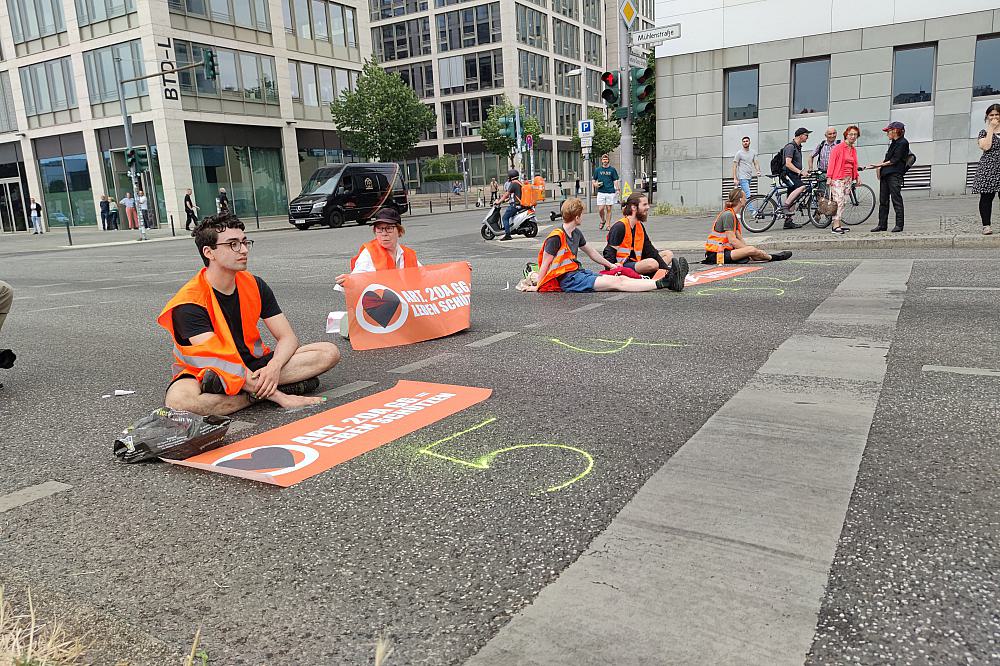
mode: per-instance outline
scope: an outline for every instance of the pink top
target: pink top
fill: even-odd
[[[859,179],[857,152],[853,146],[849,146],[845,141],[838,144],[832,149],[827,170],[827,177],[831,180],[840,180],[846,178]]]

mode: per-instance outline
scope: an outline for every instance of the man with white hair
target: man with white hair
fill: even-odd
[[[835,127],[830,126],[825,131],[824,136],[824,140],[819,143],[812,152],[808,160],[808,166],[807,171],[812,171],[814,166],[814,160],[816,160],[816,168],[821,171],[826,172],[829,162],[831,152],[834,146],[841,142],[837,137],[837,131]]]

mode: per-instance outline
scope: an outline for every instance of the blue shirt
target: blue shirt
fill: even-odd
[[[601,166],[596,168],[593,175],[593,180],[600,182],[598,193],[615,193],[615,181],[619,179],[619,175],[616,169],[612,166],[605,167]]]

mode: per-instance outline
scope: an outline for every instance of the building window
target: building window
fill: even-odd
[[[588,102],[601,103],[602,99],[600,96],[603,89],[603,83],[601,79],[601,72],[588,69],[587,72],[588,78],[587,89],[586,87]]]
[[[492,3],[469,8],[443,13],[436,16],[439,45],[438,50],[442,52],[464,48],[490,44],[501,40],[500,3]]]
[[[220,23],[252,29],[263,32],[270,32],[270,25],[267,0],[168,0],[168,7],[172,13],[185,15],[209,20]],[[117,0],[94,0],[100,2],[113,3]]]
[[[482,53],[472,53],[460,56],[442,58],[438,59],[440,91],[442,95],[477,91],[503,87],[503,74],[502,51],[498,49]]]
[[[902,105],[928,102],[932,101],[935,61],[935,46],[928,45],[915,47],[897,48],[895,52],[893,75],[892,101],[894,105]]]
[[[583,34],[584,46],[584,59],[587,64],[598,66],[602,66],[603,41],[601,35],[584,30]]]
[[[125,15],[136,11],[136,0],[75,0],[78,26],[83,26]]]
[[[830,71],[830,58],[823,58],[797,62],[793,64],[792,78],[793,86],[792,115],[798,115],[816,113],[824,113],[828,111]]]
[[[581,97],[580,90],[580,83],[583,76],[579,75],[568,76],[567,72],[579,68],[575,65],[557,60],[555,62],[555,76],[556,88],[555,92],[557,95],[579,99]]]
[[[599,30],[602,24],[603,1],[599,0],[583,0],[583,24]]]
[[[118,101],[117,78],[114,59],[119,57],[122,77],[126,79],[145,75],[141,41],[137,39],[96,50],[88,51],[83,54],[90,100],[91,104]],[[126,99],[139,97],[147,94],[146,80],[124,83],[123,88]]]
[[[281,148],[262,148],[243,146],[220,146],[190,145],[189,150],[193,186],[196,202],[214,202],[220,187],[225,187],[229,195],[233,213],[244,217],[287,215],[287,197]],[[202,211],[207,209],[206,203],[201,203]]]
[[[357,39],[357,24],[355,10],[347,6],[322,0],[282,0],[282,10],[285,32],[301,38],[327,42],[340,47],[356,48],[358,44]],[[266,2],[266,0],[253,0],[257,2]]]
[[[13,132],[18,129],[13,101],[13,94],[10,82],[8,71],[0,71],[0,133]]]
[[[17,44],[66,31],[61,0],[7,0],[10,21],[14,40]]]
[[[344,92],[353,91],[355,79],[350,75],[353,70],[336,68],[289,60],[289,70],[293,100],[312,107],[327,107]],[[251,54],[242,54],[246,56]]]
[[[464,136],[469,136],[472,129],[480,125],[487,115],[488,109],[499,102],[499,97],[492,97],[476,98],[463,100],[447,101],[441,103],[445,138],[451,138],[460,137],[462,130],[460,122],[469,122],[472,127],[466,129]]]
[[[579,20],[580,9],[579,0],[552,0],[552,9],[556,12],[564,16],[571,18],[575,20]]]
[[[27,115],[35,115],[77,108],[77,104],[71,60],[69,56],[58,59],[19,68],[22,91]]]
[[[542,13],[519,4],[515,5],[517,37],[518,41],[524,44],[546,50],[548,49],[548,37],[546,16]]]
[[[219,76],[216,80],[205,79],[203,68],[197,68],[178,73],[182,94],[200,97],[220,97],[226,99],[238,99],[248,102],[278,105],[278,98],[273,57],[252,53],[235,51],[175,39],[175,52],[179,67],[204,60],[204,50],[214,50],[218,64]]]
[[[556,134],[565,135],[570,135],[576,130],[578,122],[580,119],[581,105],[573,103],[556,100],[555,104],[556,108]]]
[[[431,54],[431,44],[430,21],[428,17],[424,17],[372,28],[373,46],[379,62],[383,62]]]
[[[541,98],[527,95],[521,95],[520,99],[521,103],[525,108],[526,115],[534,117],[539,121],[542,133],[551,133],[551,125],[549,111],[549,100],[545,98]]]
[[[437,121],[437,112],[433,103],[425,104],[425,105],[435,118],[435,122],[431,129],[427,130],[424,134],[423,140],[435,140],[438,138]]]
[[[370,17],[372,21],[402,16],[428,10],[428,0],[369,0]],[[440,3],[435,6],[442,6]]]
[[[579,59],[580,55],[579,30],[577,27],[557,19],[553,19],[553,50],[556,54],[575,59]]]
[[[549,84],[549,59],[544,56],[530,52],[518,50],[519,74],[519,86],[525,89],[548,93],[550,89]]]
[[[433,66],[432,62],[427,61],[392,67],[384,67],[386,72],[398,74],[409,87],[411,87],[419,98],[425,98],[434,97],[434,85]]]
[[[437,8],[454,5],[467,2],[474,1],[472,0],[435,0],[435,7]]]
[[[749,68],[726,71],[725,100],[726,122],[736,122],[758,118],[758,67]]]
[[[974,76],[973,81],[973,97],[1000,95],[1000,36],[979,38],[976,46]]]
[[[536,5],[540,6],[544,8],[547,8],[547,0],[529,0],[527,1],[531,2]]]

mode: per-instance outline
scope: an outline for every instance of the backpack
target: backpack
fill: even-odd
[[[903,166],[903,174],[907,173],[910,169],[917,161],[917,157],[911,151],[907,157],[904,161]]]
[[[770,174],[777,175],[781,175],[784,171],[785,165],[784,154],[783,156],[784,149],[790,144],[786,143],[771,159],[769,167],[770,169]]]

